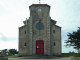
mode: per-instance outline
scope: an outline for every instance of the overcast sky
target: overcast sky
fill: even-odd
[[[28,19],[30,15],[29,6],[32,4],[38,4],[39,2],[39,0],[0,0],[0,50],[5,49],[9,49],[14,48],[18,50],[18,27],[23,26],[23,22],[26,18]],[[62,36],[62,53],[69,53],[67,52],[72,51],[76,52],[75,48],[74,50],[73,47],[69,48],[64,47],[65,43],[64,44],[64,40],[67,40],[68,37],[67,36],[68,32],[76,31],[78,28],[76,27],[80,27],[80,0],[41,0],[41,4],[47,4],[51,6],[50,11],[50,15],[51,19],[53,19],[57,21],[57,24],[55,24],[62,27],[62,32],[61,30]]]

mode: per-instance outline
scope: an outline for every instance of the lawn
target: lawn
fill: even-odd
[[[7,56],[10,57],[15,58],[19,56],[17,55],[13,55],[11,56]]]
[[[74,56],[78,53],[62,53],[62,56],[67,57]],[[12,57],[15,58],[19,56],[17,55],[13,55],[12,56],[8,56],[8,57]]]
[[[68,57],[70,56],[74,56],[78,53],[62,53],[62,56]]]

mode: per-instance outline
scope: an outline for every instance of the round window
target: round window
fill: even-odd
[[[41,12],[41,9],[38,9],[38,12]]]
[[[36,24],[37,31],[38,30],[42,30],[44,27],[43,23],[40,22]]]

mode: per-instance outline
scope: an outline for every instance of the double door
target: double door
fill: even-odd
[[[42,40],[37,40],[36,43],[36,54],[44,54],[44,41]]]

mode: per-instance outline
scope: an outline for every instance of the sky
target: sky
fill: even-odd
[[[27,20],[30,16],[29,6],[33,4],[39,4],[39,0],[0,0],[0,50],[7,49],[13,49],[11,48],[19,50],[18,49],[18,40],[19,42],[18,37],[19,37],[18,34],[19,34],[18,31],[19,33],[18,29],[19,27],[24,25],[23,23],[24,19],[25,21],[27,17]],[[67,48],[63,45],[67,45],[63,42],[68,39],[68,35],[67,37],[68,32],[71,33],[74,31],[75,31],[79,28],[77,27],[80,27],[80,0],[41,0],[41,4],[47,4],[51,6],[50,11],[50,15],[51,19],[56,20],[57,22],[56,26],[57,25],[62,27],[61,32],[62,40],[61,38],[62,44],[62,53],[68,53],[69,51],[73,52],[71,51],[78,52],[74,49],[72,48],[74,47]]]

